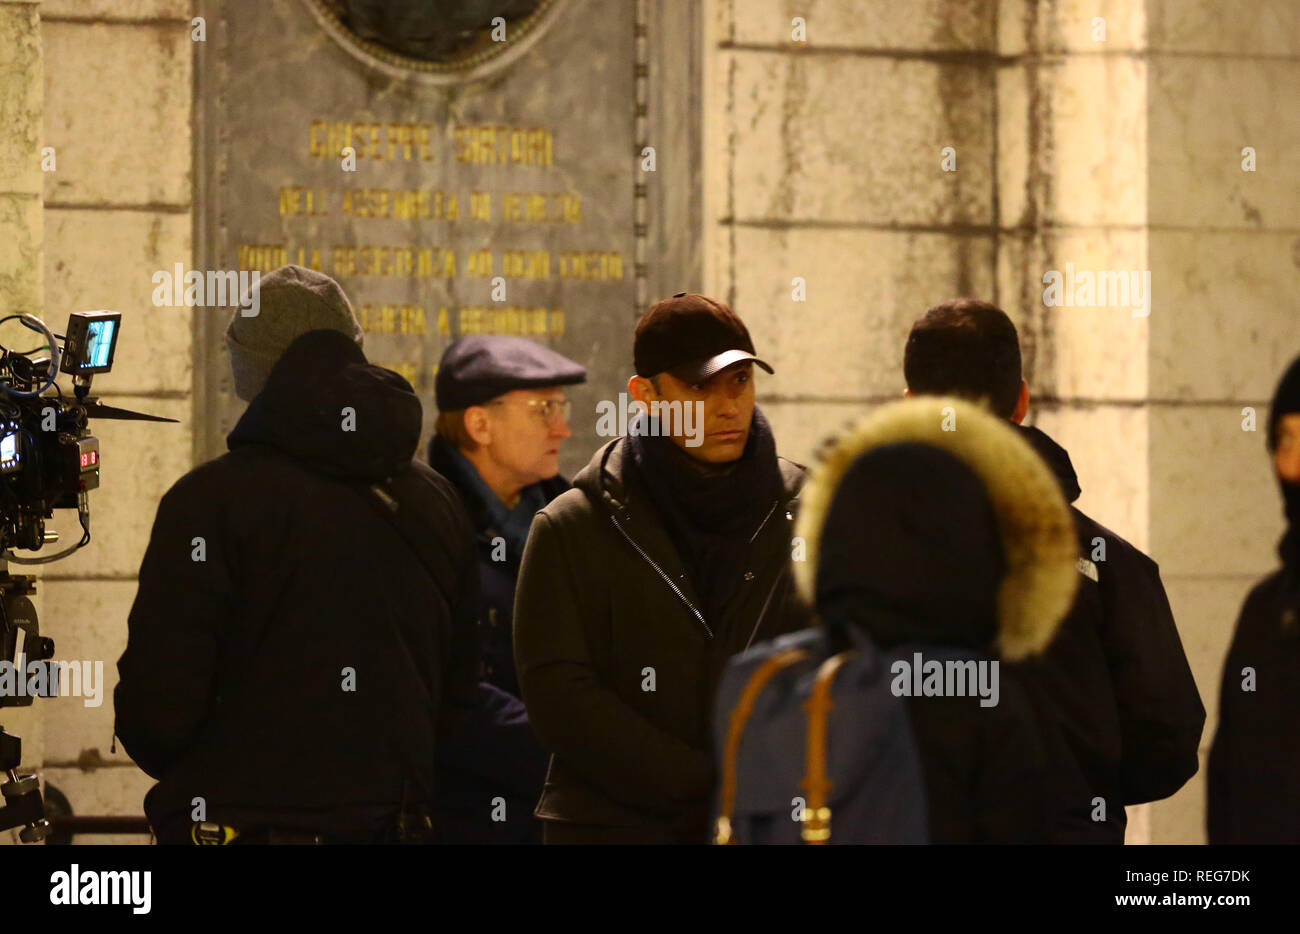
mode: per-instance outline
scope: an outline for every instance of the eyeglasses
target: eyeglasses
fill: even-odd
[[[569,400],[541,399],[532,399],[530,400],[520,400],[539,416],[544,423],[551,427],[561,423],[567,423],[571,415],[572,404]],[[505,405],[508,400],[498,399],[491,401],[489,405]]]

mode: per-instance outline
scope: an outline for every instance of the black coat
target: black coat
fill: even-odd
[[[1057,775],[1064,817],[1055,836],[1056,843],[1123,843],[1126,819],[1123,807],[1165,798],[1177,791],[1197,771],[1199,742],[1205,714],[1155,562],[1119,536],[1071,506],[1082,556],[1079,591],[1072,608],[1043,656],[1015,665],[1046,719],[1058,725],[1071,754]],[[1055,473],[1068,502],[1077,500],[1081,492],[1068,453],[1038,428],[1023,428],[1021,432]],[[1105,822],[1093,821],[1094,798],[1105,799]],[[1091,560],[1098,552],[1097,539],[1104,541],[1105,560]]]
[[[708,839],[713,777],[710,728],[714,694],[726,659],[753,642],[806,626],[808,617],[795,599],[790,571],[791,513],[804,475],[801,466],[781,460],[783,487],[749,541],[738,539],[745,571],[721,619],[704,619],[698,612],[699,598],[633,464],[624,438],[602,446],[575,479],[574,486],[535,517],[526,548],[515,605],[515,652],[523,696],[534,728],[553,755],[537,816],[564,824],[566,841],[704,842]]]
[[[513,606],[521,555],[506,547],[504,560],[493,560],[502,554],[494,542],[499,533],[493,527],[489,512],[445,442],[436,436],[429,446],[429,463],[453,484],[468,513],[475,534],[478,555],[479,599],[475,605],[477,673],[481,703],[476,712],[461,711],[455,731],[441,737],[438,802],[441,843],[540,843],[540,825],[532,814],[541,793],[549,756],[531,728],[519,691],[513,656]],[[548,502],[570,486],[558,475],[541,483]],[[500,799],[504,807],[494,808],[493,799]]]
[[[1223,671],[1219,720],[1207,767],[1208,842],[1212,844],[1300,844],[1300,699],[1300,571],[1294,563],[1267,578],[1254,588],[1243,605]],[[1245,690],[1247,668],[1253,669],[1253,690]]]
[[[146,796],[146,812],[162,840],[183,839],[198,797],[211,821],[323,831],[351,839],[375,839],[402,803],[431,795],[438,715],[474,694],[462,660],[476,578],[472,537],[462,508],[449,483],[413,458],[421,426],[421,405],[408,383],[395,373],[369,365],[354,342],[333,331],[312,331],[291,344],[228,438],[229,453],[190,472],[163,496],[141,569],[115,696],[116,733],[139,766],[159,781]],[[409,523],[426,531],[422,561],[407,541],[355,488],[385,480]]]
[[[1049,725],[1041,723],[1031,699],[1007,668],[999,676],[1000,703],[990,708],[981,707],[977,697],[907,697],[907,708],[924,776],[930,842],[936,844],[1025,844],[1050,843],[1055,802],[1050,791],[1053,760],[1059,753],[1059,739]],[[908,659],[910,651],[920,652],[923,658],[981,660],[980,654],[918,644],[894,647],[892,653]]]

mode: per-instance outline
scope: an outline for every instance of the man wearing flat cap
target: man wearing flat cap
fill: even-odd
[[[730,307],[702,295],[681,293],[652,306],[636,325],[629,392],[645,409],[628,425],[628,435],[603,445],[566,491],[536,515],[528,540],[515,603],[515,651],[519,679],[533,728],[553,755],[539,809],[546,843],[706,843],[714,780],[709,733],[714,690],[726,659],[753,643],[805,626],[808,618],[794,595],[790,570],[792,519],[804,468],[778,457],[772,431],[755,403],[754,368],[772,369],[758,357],[748,331]]]
[[[455,737],[443,737],[439,811],[443,842],[498,843],[528,842],[541,838],[532,810],[540,793],[547,755],[530,728],[519,694],[512,649],[512,617],[517,575],[533,515],[570,486],[557,470],[561,444],[571,435],[564,387],[585,382],[586,369],[555,351],[527,339],[496,335],[464,337],[450,344],[440,362],[435,387],[439,414],[429,452],[429,464],[456,486],[477,535],[481,600],[478,607],[481,707],[465,719]]]

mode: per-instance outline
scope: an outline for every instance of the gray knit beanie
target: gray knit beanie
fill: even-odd
[[[301,334],[316,329],[338,330],[362,345],[363,333],[346,296],[337,282],[327,275],[295,265],[287,265],[261,276],[249,293],[257,292],[258,314],[244,316],[244,309],[252,305],[247,295],[232,318],[226,333],[226,341],[230,352],[236,395],[249,402],[261,391],[272,368],[285,349]]]

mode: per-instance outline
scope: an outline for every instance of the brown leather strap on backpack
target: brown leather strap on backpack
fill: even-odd
[[[750,677],[729,717],[726,741],[722,764],[720,812],[716,822],[715,843],[721,845],[733,845],[731,822],[734,812],[737,779],[736,772],[738,750],[745,726],[761,692],[770,680],[782,670],[806,658],[809,653],[803,649],[789,649],[776,654],[764,661]]]
[[[829,658],[819,667],[810,696],[804,705],[807,716],[807,740],[805,754],[805,773],[801,787],[805,794],[805,806],[802,812],[803,827],[800,835],[806,844],[824,844],[829,841],[831,812],[828,803],[832,784],[827,776],[827,731],[829,715],[834,706],[831,697],[833,683],[839,668],[855,653],[851,649]]]

